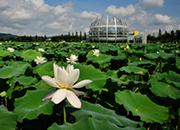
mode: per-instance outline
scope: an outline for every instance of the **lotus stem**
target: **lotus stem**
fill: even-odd
[[[66,123],[66,101],[64,99],[63,108],[63,113],[64,119],[64,123]]]
[[[8,99],[4,98],[5,102],[5,106],[7,109],[7,100]]]

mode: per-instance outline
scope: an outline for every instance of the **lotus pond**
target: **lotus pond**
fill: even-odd
[[[1,43],[0,48],[0,130],[90,130],[176,130],[180,129],[180,44],[154,44],[156,43],[147,44],[133,43],[135,44],[119,43],[34,43],[13,42],[9,43]],[[62,87],[58,82],[60,82],[60,78],[56,78],[61,69],[70,73],[67,69],[69,65],[79,72],[78,75],[69,76],[69,80],[74,80],[72,84],[74,89]],[[58,99],[52,96],[57,89],[53,83],[52,82],[56,83],[64,90],[70,91],[75,93],[73,98],[67,94],[61,99],[60,103],[55,102]],[[50,79],[43,80],[44,75]],[[56,79],[50,83],[51,77]],[[60,69],[55,72],[58,65]],[[61,79],[65,78],[60,73]],[[82,87],[77,87],[80,83]],[[82,82],[84,79],[87,83]],[[75,106],[77,102],[78,107]],[[46,100],[41,100],[45,98]]]

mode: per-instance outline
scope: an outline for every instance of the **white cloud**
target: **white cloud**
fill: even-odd
[[[56,6],[54,10],[54,11],[56,15],[61,14],[67,11],[66,10],[66,9],[62,7],[64,6],[59,5],[60,6]]]
[[[5,1],[0,1],[0,10],[3,10],[7,8],[9,4],[9,1],[7,0]]]
[[[153,8],[156,7],[160,8],[164,7],[164,0],[140,0],[140,2],[144,5],[145,9],[149,9],[148,10]]]
[[[31,0],[33,4],[39,7],[43,5],[44,4],[44,0]]]
[[[157,24],[172,24],[172,22],[171,17],[170,17],[166,15],[158,14],[156,14],[154,15],[155,21]]]
[[[108,8],[104,11],[114,16],[119,17],[125,17],[133,15],[133,14],[137,12],[136,11],[135,7],[131,4],[126,7],[126,8],[121,6],[120,8],[116,8],[116,6],[114,5],[112,5],[108,7],[106,7]]]
[[[172,25],[167,25],[166,27],[165,25],[165,29],[168,33],[169,32],[175,29],[174,28]]]
[[[95,12],[91,12],[83,11],[81,14],[81,18],[90,19],[94,19],[98,16],[100,16],[100,14]]]
[[[97,18],[97,16],[101,16],[103,13],[101,14],[97,12],[83,10],[80,12],[78,8],[74,7],[74,3],[72,2],[63,3],[56,6],[52,6],[45,4],[44,0],[0,0],[0,32],[12,33],[18,35],[44,35],[51,36],[63,34],[67,34],[70,32],[80,31],[88,33],[91,22]],[[176,29],[180,29],[180,22],[178,22],[179,18],[174,19],[166,15],[158,14],[151,14],[142,8],[142,4],[147,5],[154,7],[162,7],[164,1],[160,0],[155,4],[154,0],[149,1],[145,0],[141,0],[141,3],[134,5],[131,4],[125,7],[121,6],[118,7],[114,5],[106,6],[108,7],[104,10],[105,18],[107,14],[108,14],[127,22],[129,27],[129,31],[133,31],[137,30],[141,32],[145,32],[148,34],[154,32],[160,28],[165,30],[166,29],[171,30],[172,28]],[[108,17],[111,18],[111,16]]]
[[[17,10],[14,15],[11,16],[11,19],[14,20],[28,20],[32,19],[32,17],[31,13],[30,13],[26,10],[22,8],[21,10]]]
[[[40,7],[39,6],[38,11],[40,13],[48,13],[50,10],[48,5],[45,5]]]

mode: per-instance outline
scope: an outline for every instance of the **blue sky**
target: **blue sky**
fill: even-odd
[[[165,30],[169,32],[172,30],[180,30],[180,0],[70,0],[8,0],[0,0],[0,33],[10,33],[18,35],[44,35],[51,36],[71,33],[76,31],[80,31],[88,33],[89,27],[92,21],[103,14],[106,16],[115,17],[127,22],[130,32],[137,30],[141,32],[145,32],[148,34],[158,33],[158,30],[161,29],[163,33]]]

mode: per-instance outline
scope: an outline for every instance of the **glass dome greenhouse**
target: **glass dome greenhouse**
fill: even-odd
[[[89,41],[92,42],[127,42],[128,38],[128,27],[126,22],[124,21],[119,20],[121,19],[116,19],[114,16],[113,19],[109,19],[107,15],[107,19],[106,17],[105,19],[103,14],[101,17],[98,17],[91,23],[89,31]]]

